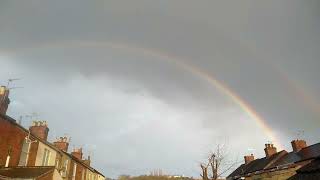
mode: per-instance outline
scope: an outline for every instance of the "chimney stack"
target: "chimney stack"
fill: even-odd
[[[253,154],[245,156],[244,155],[245,164],[249,164],[251,162],[255,160],[253,159],[255,159]]]
[[[89,155],[88,158],[82,161],[87,165],[90,166],[91,162],[91,159]]]
[[[61,138],[57,138],[57,139],[53,144],[59,149],[66,152],[68,151],[69,141],[67,137],[59,137]]]
[[[73,150],[74,151],[70,153],[75,157],[80,160],[82,160],[83,153],[82,152],[82,148],[77,148]]]
[[[277,153],[277,151],[276,147],[273,146],[273,144],[268,144],[270,143],[266,144],[265,145],[265,149],[264,150],[267,158],[268,158]]]
[[[9,94],[9,89],[7,87],[3,86],[1,86],[0,89],[0,114],[6,114],[8,107],[10,103]]]
[[[292,148],[294,152],[297,152],[306,147],[307,147],[306,141],[304,140],[297,140],[299,139],[291,141]]]
[[[32,126],[29,129],[30,133],[34,135],[43,140],[47,141],[47,140],[49,129],[47,126],[47,122],[45,121],[33,121],[33,122]]]

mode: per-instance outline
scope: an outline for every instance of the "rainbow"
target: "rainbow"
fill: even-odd
[[[186,65],[188,64],[183,64],[184,67],[194,74],[195,74],[204,79],[209,83],[225,94],[227,96],[243,110],[250,117],[254,120],[261,129],[265,132],[269,139],[275,146],[279,148],[284,149],[282,145],[278,140],[275,135],[272,129],[260,115],[247,103],[238,95],[233,91],[226,85],[216,79],[211,75],[199,69],[192,66]]]
[[[105,47],[115,49],[125,50],[130,52],[139,53],[147,56],[151,56],[163,59],[174,64],[183,69],[204,80],[224,94],[228,97],[244,111],[251,119],[255,121],[257,125],[261,128],[271,142],[278,148],[283,149],[283,147],[279,140],[276,138],[275,134],[272,129],[260,115],[247,103],[238,95],[233,91],[226,85],[220,81],[210,74],[195,66],[190,65],[185,63],[184,59],[167,53],[152,49],[148,48],[143,48],[123,43],[87,41],[73,41],[71,42],[42,44],[36,47],[20,48],[11,51],[3,51],[10,54],[14,54],[18,51],[25,51],[37,49],[55,48],[72,47]]]

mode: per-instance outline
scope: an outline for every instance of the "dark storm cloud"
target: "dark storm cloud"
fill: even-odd
[[[0,58],[1,66],[6,68],[0,72],[0,81],[4,84],[8,78],[23,77],[23,81],[15,83],[26,88],[13,91],[11,95],[13,101],[9,114],[15,117],[37,111],[42,119],[48,119],[51,129],[51,139],[66,132],[72,136],[74,145],[82,145],[94,153],[94,163],[110,177],[125,173],[140,174],[156,168],[163,168],[170,173],[184,173],[188,175],[198,175],[197,168],[198,160],[220,139],[227,138],[233,151],[246,153],[248,147],[256,149],[258,154],[262,154],[261,147],[268,138],[244,112],[223,93],[200,77],[162,57],[153,56],[143,52],[143,47],[179,57],[185,62],[200,69],[224,83],[240,96],[258,112],[274,130],[284,145],[300,130],[305,130],[307,141],[316,142],[319,128],[320,86],[318,81],[320,62],[318,58],[320,44],[319,1],[267,1],[263,2],[251,1],[232,2],[228,1],[125,1],[11,1],[0,2]],[[125,48],[114,48],[111,43],[129,46]],[[243,133],[234,135],[234,127],[240,128]],[[100,43],[109,45],[91,45],[79,46],[80,42],[86,44]],[[83,135],[84,129],[94,133]],[[31,120],[25,120],[26,127]],[[129,48],[137,48],[142,50],[136,51]],[[71,128],[75,123],[78,128]]]

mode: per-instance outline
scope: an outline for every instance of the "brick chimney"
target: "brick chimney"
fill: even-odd
[[[297,152],[306,147],[307,147],[306,141],[304,140],[297,140],[299,139],[291,141],[292,148],[294,152]]]
[[[91,159],[89,155],[88,158],[82,161],[87,165],[90,166],[91,162]]]
[[[60,137],[54,142],[52,143],[59,149],[66,152],[68,151],[69,141],[67,137]]]
[[[249,164],[251,162],[255,160],[253,159],[255,159],[253,154],[245,156],[244,155],[245,164]]]
[[[0,114],[6,114],[8,107],[10,103],[9,94],[9,89],[7,87],[3,86],[1,86],[0,89]]]
[[[30,133],[38,137],[43,140],[47,141],[47,140],[49,129],[47,126],[47,122],[45,121],[33,121],[33,123],[31,127],[29,127],[29,129]]]
[[[82,148],[77,148],[73,150],[74,151],[70,153],[75,157],[80,160],[82,160],[83,153],[82,152]]]
[[[273,144],[265,144],[265,149],[264,150],[267,158],[268,158],[277,153],[277,151],[276,147],[273,146]]]

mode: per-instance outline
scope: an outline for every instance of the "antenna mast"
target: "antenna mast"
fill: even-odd
[[[22,80],[19,78],[14,78],[12,79],[8,79],[7,84],[6,88],[7,87],[9,90],[10,88],[10,84],[15,81]]]

